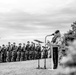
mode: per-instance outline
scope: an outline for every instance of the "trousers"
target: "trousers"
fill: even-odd
[[[53,69],[57,69],[58,65],[58,47],[53,47],[53,65],[54,63]]]

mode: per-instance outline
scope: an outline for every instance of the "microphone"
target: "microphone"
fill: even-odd
[[[53,34],[55,33],[51,34],[51,36],[55,35]]]
[[[46,35],[49,36],[53,36],[54,34],[54,33],[50,35]]]

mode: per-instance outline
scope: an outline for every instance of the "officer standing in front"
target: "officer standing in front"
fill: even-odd
[[[52,44],[54,45],[53,49],[53,65],[54,63],[53,69],[57,69],[58,65],[58,48],[61,44],[62,42],[61,35],[59,30],[56,30],[54,34],[54,36],[52,40]],[[56,46],[55,45],[58,45],[58,47]]]

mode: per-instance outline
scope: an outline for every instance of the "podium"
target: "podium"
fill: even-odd
[[[59,45],[51,45],[51,51],[52,63],[52,69],[56,69],[58,66],[58,55]]]

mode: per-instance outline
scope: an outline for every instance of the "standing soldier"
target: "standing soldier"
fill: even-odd
[[[1,62],[4,62],[4,56],[3,49],[4,51],[3,46],[5,45],[2,45],[1,52]]]
[[[25,55],[26,57],[25,52],[25,43],[23,43],[23,46],[21,52],[21,56],[20,61],[24,61],[25,59]]]
[[[1,46],[3,46],[1,50],[1,56],[2,62],[6,62],[6,49],[4,44]]]
[[[17,55],[17,47],[15,41],[12,46],[12,57],[11,61],[14,62],[12,61],[16,61]]]
[[[39,48],[38,51],[39,55],[39,59],[41,59],[41,44],[39,44]]]
[[[29,58],[32,59],[33,59],[33,42],[31,42],[29,54]]]
[[[41,59],[41,45],[39,43],[36,48],[37,52],[37,59]]]
[[[31,59],[29,57],[30,47],[30,43],[31,42],[27,41],[26,50],[27,60]]]
[[[22,48],[24,52],[24,60],[27,60],[27,55],[26,46],[24,42],[23,44],[23,48]]]
[[[4,55],[4,62],[6,62],[7,52],[7,50],[5,46],[4,47],[4,53],[3,51]]]
[[[12,43],[8,42],[7,51],[7,56],[6,60],[7,62],[11,62],[12,54],[11,56],[12,52],[11,51],[12,47],[11,49],[11,44]]]
[[[38,44],[36,44],[35,51],[35,59],[37,59],[38,53]]]
[[[42,45],[43,49],[42,52],[43,50],[43,58],[48,58],[48,51],[47,47],[43,46]]]
[[[35,59],[35,43],[33,43],[33,51],[32,58]]]
[[[52,44],[54,45],[58,45],[59,48],[62,44],[63,39],[61,37],[60,31],[58,30],[56,30],[54,36],[52,40]],[[58,66],[58,56],[59,58],[58,52],[58,48],[57,47],[53,47],[53,64],[54,64],[53,68],[56,69]]]
[[[21,52],[22,48],[21,45],[23,44],[19,43],[19,46],[17,50],[17,56],[16,61],[20,61],[21,56]]]
[[[1,62],[1,45],[0,47],[0,64]]]

